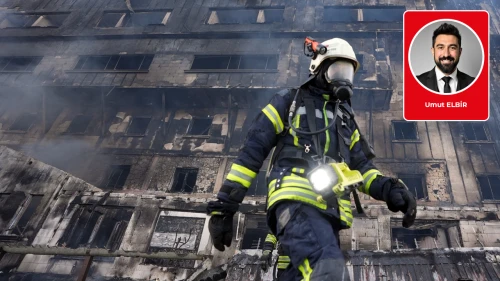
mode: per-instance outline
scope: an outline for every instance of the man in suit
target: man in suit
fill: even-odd
[[[417,76],[417,78],[424,86],[433,91],[445,94],[453,94],[465,88],[473,82],[475,78],[468,75],[458,70],[457,66],[462,52],[461,43],[461,36],[458,29],[454,26],[447,23],[443,23],[434,31],[432,39],[432,46],[431,51],[433,55],[436,66],[431,70]]]

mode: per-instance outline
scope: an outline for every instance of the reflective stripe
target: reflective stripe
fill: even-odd
[[[222,215],[222,212],[218,211],[213,211],[209,214],[212,215]]]
[[[360,138],[360,135],[358,129],[356,129],[351,136],[351,140],[350,151],[354,146],[359,140]]]
[[[291,262],[290,261],[290,260],[289,256],[279,256],[278,258],[278,262],[285,263]]]
[[[295,173],[303,174],[305,173],[305,169],[301,168],[292,168],[292,172]]]
[[[293,137],[293,141],[295,146],[297,147],[299,146],[298,139],[296,132],[291,128],[289,130],[290,133]],[[294,120],[292,121],[295,128],[299,128],[300,122],[300,115],[295,115]]]
[[[310,279],[311,273],[312,275],[312,270],[309,264],[309,262],[307,258],[302,262],[304,263],[297,268],[301,271],[303,278],[302,280],[305,281],[309,281]]]
[[[268,234],[266,237],[265,242],[269,242],[273,244],[274,245],[276,244],[277,240],[275,236],[271,234]]]
[[[270,104],[268,104],[262,111],[268,118],[272,123],[275,129],[277,135],[283,131],[284,126],[279,114],[278,113],[274,106]]]
[[[230,171],[227,177],[227,179],[238,183],[247,188],[250,187],[251,183],[256,176],[258,174],[254,172],[249,169],[235,163],[233,163]]]
[[[325,133],[326,138],[325,145],[324,154],[322,155],[326,155],[329,149],[330,145],[330,130],[326,130]],[[324,116],[327,116],[326,109],[327,102],[324,103],[323,112]],[[325,117],[325,129],[328,125],[328,118]],[[332,116],[333,118],[333,114],[332,112]]]
[[[300,107],[299,107],[296,112],[296,115],[304,115],[306,114],[306,110],[304,106]],[[318,109],[316,109],[315,112],[316,118],[323,119],[324,117],[323,113]],[[328,110],[326,111],[326,115],[329,119],[333,119],[333,112]]]
[[[326,204],[317,201],[318,194],[300,187],[286,187],[273,192],[269,192],[268,201],[268,209],[277,202],[281,200],[292,200],[306,203],[314,206],[320,209],[324,210],[327,208]]]
[[[372,182],[376,177],[378,175],[382,175],[379,171],[375,169],[371,169],[364,173],[363,176],[364,181],[362,186],[359,188],[361,188],[360,191],[364,193],[369,195],[369,189]]]
[[[286,269],[288,267],[289,263],[278,263],[278,269]]]
[[[279,183],[279,188],[290,187],[300,187],[308,190],[313,191],[312,187],[308,180],[299,176],[295,175],[291,175],[293,176],[285,176]],[[278,183],[277,179],[273,179],[268,186],[269,190],[269,193],[273,193],[276,188],[276,186]]]

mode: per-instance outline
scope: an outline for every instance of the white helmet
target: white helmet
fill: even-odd
[[[328,40],[321,43],[323,45],[327,48],[327,52],[323,55],[317,54],[316,58],[312,59],[310,65],[309,69],[311,74],[315,74],[318,70],[320,65],[325,60],[333,58],[344,58],[352,61],[355,65],[354,74],[358,70],[360,65],[356,58],[355,53],[351,45],[346,41],[342,39],[338,38],[334,38]]]

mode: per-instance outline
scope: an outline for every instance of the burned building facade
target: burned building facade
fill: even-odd
[[[299,86],[308,76],[309,58],[303,55],[303,41],[306,35],[321,41],[338,36],[351,43],[362,66],[356,76],[353,106],[362,131],[373,145],[377,155],[375,163],[384,174],[402,178],[419,199],[417,223],[410,229],[401,228],[400,215],[389,212],[384,203],[362,196],[364,215],[356,215],[353,228],[341,232],[341,244],[346,253],[353,280],[469,280],[498,280],[500,273],[500,170],[498,154],[500,149],[500,13],[498,1],[428,0],[354,0],[350,1],[220,0],[0,0],[0,244],[0,280],[156,280],[222,280],[227,274],[246,279],[273,280],[252,265],[252,256],[238,262],[251,264],[231,273],[235,253],[259,255],[267,230],[264,219],[267,188],[264,182],[265,164],[248,192],[240,213],[236,214],[232,247],[223,253],[212,248],[207,227],[206,202],[214,198],[241,146],[253,118],[278,90]],[[485,122],[407,122],[402,117],[403,68],[402,22],[404,10],[486,9],[490,16],[490,67],[491,117]]]

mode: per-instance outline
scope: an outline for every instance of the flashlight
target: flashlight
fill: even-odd
[[[318,166],[308,173],[307,177],[312,186],[314,191],[319,194],[317,200],[320,202],[328,202],[337,197],[341,197],[349,193],[354,190],[363,183],[363,178],[360,172],[356,170],[350,170],[346,163],[342,162],[343,163],[337,163],[323,164]]]

